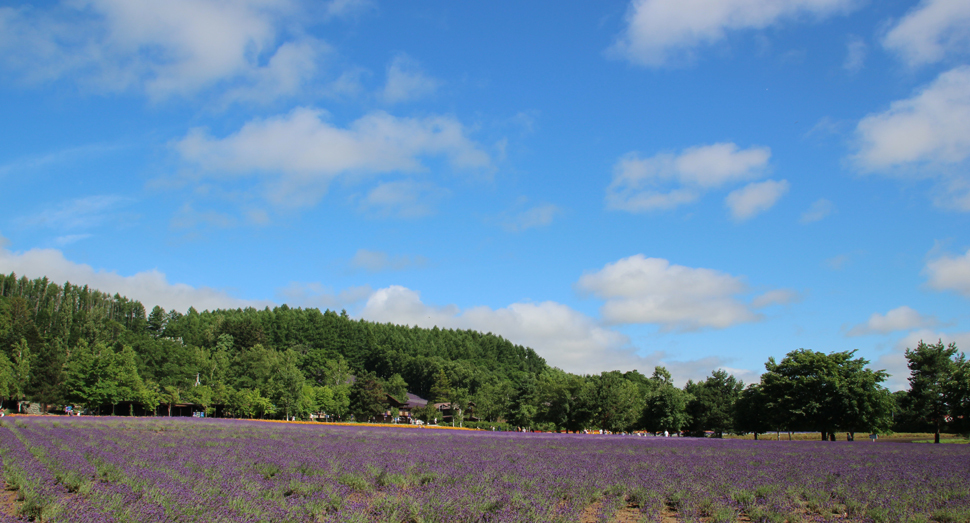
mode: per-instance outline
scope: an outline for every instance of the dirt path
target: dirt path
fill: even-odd
[[[674,510],[668,507],[664,511],[659,518],[642,514],[638,508],[634,506],[627,506],[615,512],[612,517],[608,520],[608,523],[678,523],[683,521],[678,513]],[[600,523],[599,514],[602,507],[602,502],[597,502],[587,507],[584,511],[580,519],[580,523]],[[737,523],[746,523],[752,521],[747,516],[742,514],[734,521]],[[711,518],[702,518],[699,520],[703,523],[711,521]]]
[[[10,489],[4,482],[3,486],[3,490],[0,490],[0,514],[16,518],[20,504],[18,500],[18,494],[16,490]]]

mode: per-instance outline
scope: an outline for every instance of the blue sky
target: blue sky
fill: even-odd
[[[750,382],[768,359],[802,347],[826,352],[852,350],[893,374],[890,388],[905,388],[905,350],[923,339],[970,344],[970,4],[960,0],[652,0],[540,3],[490,3],[256,0],[0,2],[0,272],[82,283],[177,310],[279,305],[342,309],[367,320],[490,331],[534,348],[551,364],[579,374],[667,365],[681,384],[724,367]]]

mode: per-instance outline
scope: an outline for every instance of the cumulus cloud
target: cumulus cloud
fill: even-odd
[[[823,198],[815,201],[805,212],[803,212],[800,219],[801,223],[813,223],[821,220],[832,214],[835,210],[834,204],[829,200]]]
[[[854,326],[848,331],[847,336],[856,336],[874,334],[885,334],[893,332],[923,328],[935,326],[938,322],[935,317],[922,315],[915,310],[907,306],[902,306],[889,311],[884,315],[877,313],[873,313],[866,323]]]
[[[885,384],[891,391],[905,390],[909,388],[908,380],[910,373],[905,356],[906,349],[915,349],[920,341],[934,344],[941,340],[946,346],[950,343],[956,343],[957,347],[963,351],[970,346],[970,332],[954,332],[948,333],[935,331],[927,329],[921,329],[907,334],[896,342],[892,348],[877,359],[872,367],[886,370],[890,375]]]
[[[890,29],[883,39],[883,45],[899,54],[911,67],[936,62],[944,59],[947,54],[963,54],[970,50],[970,3],[963,0],[924,0]]]
[[[699,0],[631,0],[626,16],[626,27],[610,50],[611,53],[641,65],[658,66],[691,58],[698,47],[715,43],[726,38],[728,32],[749,29],[762,29],[779,23],[784,20],[797,18],[806,15],[819,19],[841,12],[847,12],[861,2],[854,0],[721,0],[714,2]]]
[[[248,122],[237,132],[224,138],[215,138],[202,129],[197,128],[173,145],[184,160],[208,175],[227,177],[261,176],[267,180],[269,200],[278,205],[303,206],[315,203],[326,189],[329,182],[338,176],[396,172],[415,172],[425,170],[422,159],[430,156],[445,157],[455,169],[481,169],[490,166],[490,157],[475,143],[468,138],[463,125],[452,117],[398,118],[383,112],[371,113],[353,122],[346,128],[339,128],[325,121],[325,112],[300,106],[286,115]]]
[[[356,269],[361,269],[371,272],[397,271],[415,267],[421,267],[427,265],[427,259],[421,256],[406,256],[404,255],[392,256],[385,252],[381,251],[375,251],[364,249],[359,249],[350,261],[350,266]]]
[[[538,303],[516,303],[498,309],[482,306],[462,309],[454,305],[436,306],[423,303],[419,292],[400,286],[392,286],[374,291],[359,314],[365,320],[426,327],[472,329],[499,335],[517,344],[532,348],[551,365],[573,373],[590,374],[610,370],[626,371],[635,369],[649,375],[656,365],[665,365],[680,385],[688,379],[700,380],[714,369],[725,367],[727,362],[719,357],[709,357],[696,360],[679,361],[662,352],[655,352],[640,356],[624,334],[603,327],[595,320],[565,305],[550,301]],[[746,378],[757,375],[748,371],[732,369],[735,374]]]
[[[388,67],[386,83],[381,96],[384,102],[391,104],[409,101],[433,94],[439,85],[438,81],[424,74],[414,60],[405,55],[398,55]]]
[[[966,254],[954,256],[946,255],[931,260],[926,264],[924,272],[929,278],[927,285],[936,290],[956,292],[970,298],[970,249]]]
[[[951,164],[961,162],[970,156],[970,66],[962,66],[942,74],[932,83],[910,98],[893,102],[887,111],[877,114],[868,115],[859,122],[856,132],[861,148],[854,159],[866,170],[879,170],[901,165],[922,163],[937,164]]]
[[[400,286],[392,286],[373,292],[360,313],[361,318],[373,321],[431,327],[471,329],[498,334],[515,343],[531,347],[550,364],[572,372],[597,372],[636,361],[628,348],[629,340],[622,334],[600,327],[594,320],[567,306],[551,301],[536,303],[517,303],[497,309],[481,306],[462,310],[453,305],[439,307],[423,304],[419,292]]]
[[[29,81],[43,81],[68,78],[102,91],[142,90],[155,99],[186,95],[217,85],[239,87],[238,97],[255,97],[256,93],[264,99],[293,94],[315,73],[326,44],[304,35],[299,28],[304,16],[298,3],[288,0],[245,0],[230,2],[215,0],[124,1],[114,0],[88,0],[80,2],[63,2],[51,8],[5,8],[0,11],[0,49],[6,49],[7,65],[22,71]],[[293,37],[286,31],[295,29]]]
[[[961,66],[941,74],[937,79],[910,98],[893,102],[887,111],[868,115],[859,122],[855,132],[859,150],[852,159],[862,170],[868,172],[881,172],[919,178],[932,177],[938,179],[937,204],[970,212],[970,176],[967,163],[970,156],[970,66]]]
[[[0,273],[16,272],[20,276],[31,278],[47,277],[52,281],[61,284],[68,281],[76,285],[84,285],[111,294],[117,293],[142,302],[149,310],[156,305],[185,312],[191,305],[199,310],[223,308],[255,307],[259,308],[272,304],[266,301],[239,299],[224,291],[205,287],[193,287],[185,284],[169,282],[165,274],[155,270],[143,271],[130,276],[123,276],[113,272],[97,270],[86,264],[79,264],[66,259],[61,251],[54,249],[32,249],[25,252],[12,252],[0,246]]]
[[[789,183],[785,180],[778,181],[767,180],[762,182],[751,183],[740,189],[733,191],[726,196],[725,203],[731,212],[732,218],[736,221],[743,221],[751,218],[773,207],[777,202],[789,189]]]
[[[710,145],[691,147],[684,150],[679,154],[663,153],[647,158],[640,158],[638,153],[629,153],[621,158],[614,166],[613,180],[607,189],[606,202],[608,208],[633,212],[670,209],[696,200],[704,191],[717,188],[730,183],[749,180],[762,175],[770,157],[770,149],[766,147],[752,147],[741,151],[734,143],[717,143]]]
[[[606,265],[603,269],[585,274],[578,281],[576,288],[606,301],[601,309],[602,318],[610,324],[656,324],[666,329],[693,330],[705,328],[726,328],[737,324],[756,321],[761,317],[752,310],[752,306],[741,301],[738,297],[749,290],[742,279],[716,270],[673,265],[663,258],[647,258],[639,254]]]

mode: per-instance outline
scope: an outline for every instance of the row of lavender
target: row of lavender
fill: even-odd
[[[7,418],[0,427],[0,464],[7,487],[18,489],[20,518],[49,522],[260,522],[377,521],[430,522],[577,521],[594,511],[605,522],[618,510],[635,505],[643,521],[657,521],[674,511],[684,521],[736,521],[742,513],[755,522],[810,521],[947,522],[970,521],[970,449],[957,445],[785,442],[475,432],[263,423],[221,420],[50,418]]]

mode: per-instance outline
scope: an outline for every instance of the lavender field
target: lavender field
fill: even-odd
[[[397,428],[357,427],[191,419],[65,418],[8,418],[0,422],[0,465],[6,486],[0,507],[0,521],[89,522],[390,522],[749,521],[970,522],[970,449],[962,445],[930,445],[879,443],[745,441],[586,435],[502,433]]]

